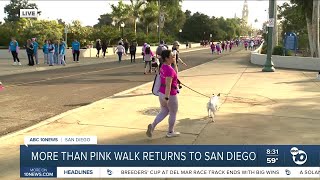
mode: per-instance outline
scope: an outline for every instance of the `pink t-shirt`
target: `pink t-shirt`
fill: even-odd
[[[161,93],[165,94],[165,92],[166,86],[165,88],[166,81],[166,77],[172,77],[172,85],[170,93],[170,95],[175,95],[177,94],[178,82],[177,78],[177,74],[174,69],[171,66],[164,64],[161,67],[160,71],[161,85],[159,91]]]

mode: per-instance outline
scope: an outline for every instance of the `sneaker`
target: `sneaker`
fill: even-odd
[[[149,124],[147,128],[147,130],[146,134],[148,137],[152,137],[152,124]]]
[[[14,61],[13,66],[17,65],[17,62],[15,62]]]
[[[177,137],[180,136],[180,132],[170,132],[172,133],[167,133],[166,137],[167,136],[169,138],[173,137]]]
[[[22,65],[20,61],[18,64],[20,67]]]

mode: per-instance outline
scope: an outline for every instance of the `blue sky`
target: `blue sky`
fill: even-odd
[[[81,0],[83,1],[61,1],[37,0],[35,1],[30,1],[28,2],[36,3],[43,14],[38,18],[43,19],[56,19],[60,18],[65,20],[68,23],[76,19],[81,21],[83,25],[95,25],[98,21],[99,15],[106,13],[111,12],[110,4],[114,4],[119,1],[94,0],[90,1]],[[244,1],[240,0],[235,1],[229,0],[222,1],[216,0],[207,1],[185,0],[182,5],[182,10],[190,10],[192,13],[199,12],[212,16],[229,18],[233,18],[235,14],[239,17],[241,17],[242,9]],[[266,21],[268,16],[267,11],[269,2],[265,0],[248,0],[249,12],[249,23],[252,23],[253,27],[260,28],[265,20]],[[4,6],[10,2],[9,0],[2,0],[0,3],[0,20],[2,21],[5,15],[3,10]],[[278,0],[278,4],[282,4],[284,0],[280,1]],[[254,23],[254,19],[258,19],[258,23]]]

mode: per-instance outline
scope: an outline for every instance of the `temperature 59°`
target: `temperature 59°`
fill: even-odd
[[[277,162],[278,160],[278,158],[274,157],[269,157],[266,159],[268,164],[273,164]]]

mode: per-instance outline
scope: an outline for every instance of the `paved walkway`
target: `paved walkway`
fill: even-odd
[[[169,139],[165,137],[167,126],[167,121],[162,122],[157,128],[152,139],[146,138],[145,131],[148,123],[152,122],[159,109],[159,104],[157,98],[150,94],[151,83],[141,87],[115,95],[92,104],[63,114],[49,120],[26,132],[17,133],[12,136],[1,138],[0,153],[0,179],[19,179],[19,145],[23,143],[23,136],[28,135],[97,135],[99,144],[319,144],[320,110],[320,82],[314,80],[316,73],[290,70],[278,70],[273,73],[267,73],[261,72],[261,67],[249,65],[249,52],[241,51],[231,55],[223,57],[180,73],[180,79],[186,84],[205,94],[222,93],[221,105],[214,124],[207,118],[206,105],[208,99],[197,94],[183,87],[179,99],[179,110],[176,130],[182,133],[181,137]]]
[[[107,58],[80,58],[80,62],[78,63],[74,62],[72,58],[67,58],[66,61],[67,65],[65,66],[61,65],[49,66],[46,64],[44,64],[44,59],[41,57],[39,60],[40,64],[38,65],[32,66],[28,66],[28,59],[22,58],[20,60],[22,64],[22,66],[12,66],[13,62],[12,58],[10,59],[0,59],[0,76],[15,74],[25,73],[29,72],[42,71],[53,69],[62,68],[81,66],[93,64],[97,64],[107,62],[111,62],[118,61],[118,56],[116,55],[109,55],[105,57]],[[195,51],[199,50],[204,49],[203,47],[195,47],[197,48],[184,49],[186,48],[181,48],[181,53],[186,52]],[[130,60],[131,57],[129,53],[128,55],[123,56],[123,60]],[[141,54],[136,54],[136,59],[140,59],[142,58]],[[205,48],[208,49],[209,51],[209,46]]]

